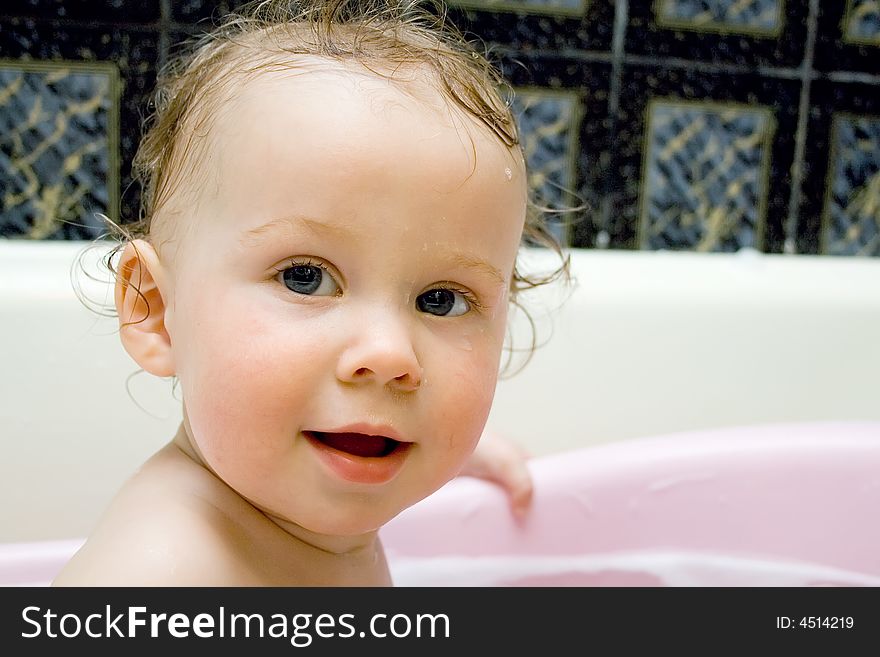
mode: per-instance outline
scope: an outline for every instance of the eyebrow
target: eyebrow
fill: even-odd
[[[498,269],[477,257],[470,254],[457,252],[451,255],[451,262],[455,265],[481,273],[487,274],[501,284],[505,284],[505,279]]]
[[[274,235],[272,234],[280,229],[288,231],[296,225],[302,225],[318,236],[325,235],[331,237],[351,237],[351,230],[343,224],[329,224],[307,216],[295,215],[273,219],[262,225],[244,232],[240,238],[240,242],[243,246],[250,247],[260,246]]]
[[[278,230],[290,231],[296,225],[302,225],[315,235],[336,238],[353,236],[353,231],[344,224],[327,223],[307,216],[294,215],[271,220],[264,224],[244,232],[240,238],[240,243],[246,247],[257,247],[272,239]],[[474,254],[456,251],[448,254],[447,258],[453,265],[488,275],[501,284],[506,282],[504,277],[499,270]]]

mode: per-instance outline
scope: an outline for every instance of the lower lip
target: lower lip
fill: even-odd
[[[315,450],[322,462],[335,474],[346,481],[365,484],[382,484],[391,480],[400,472],[406,459],[411,443],[399,443],[393,452],[385,456],[379,457],[366,457],[358,456],[332,448],[319,440],[308,432],[303,432],[303,436]]]

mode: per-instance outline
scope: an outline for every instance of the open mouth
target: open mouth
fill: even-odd
[[[363,457],[381,458],[390,455],[407,444],[384,436],[378,436],[359,433],[330,433],[314,431],[304,431],[303,433],[312,439],[335,450],[356,456]]]

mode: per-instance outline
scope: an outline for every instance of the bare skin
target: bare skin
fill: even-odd
[[[167,586],[211,585],[226,586],[389,586],[391,582],[385,557],[376,534],[359,537],[358,543],[341,554],[327,551],[290,535],[187,454],[181,447],[180,432],[176,438],[147,461],[120,491],[86,545],[69,563],[52,584],[58,586],[94,585]],[[199,553],[193,553],[192,545],[199,545]]]
[[[325,70],[302,76],[266,75],[237,90],[235,109],[211,127],[209,194],[183,196],[167,210],[193,227],[170,256],[148,240],[128,245],[122,255],[116,297],[124,348],[143,369],[157,376],[178,375],[184,400],[184,421],[172,441],[144,464],[118,494],[93,535],[55,581],[54,585],[249,586],[386,586],[392,583],[377,532],[384,523],[461,473],[497,481],[510,492],[515,509],[527,505],[531,489],[521,452],[495,437],[477,449],[494,393],[507,319],[507,297],[525,215],[525,176],[522,161],[470,118],[451,110],[439,92],[420,82],[418,99],[381,79]],[[394,456],[353,456],[315,439],[315,434],[350,434],[396,435]],[[295,269],[320,278],[311,290],[280,275]]]

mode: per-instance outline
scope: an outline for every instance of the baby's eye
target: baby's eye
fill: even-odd
[[[309,263],[293,264],[280,272],[280,277],[285,286],[292,291],[305,295],[330,296],[336,296],[339,292],[339,287],[327,269],[320,265]]]
[[[471,305],[464,293],[455,290],[442,288],[437,288],[424,293],[417,297],[416,303],[419,310],[428,313],[439,316],[459,316],[464,314],[471,309]]]

